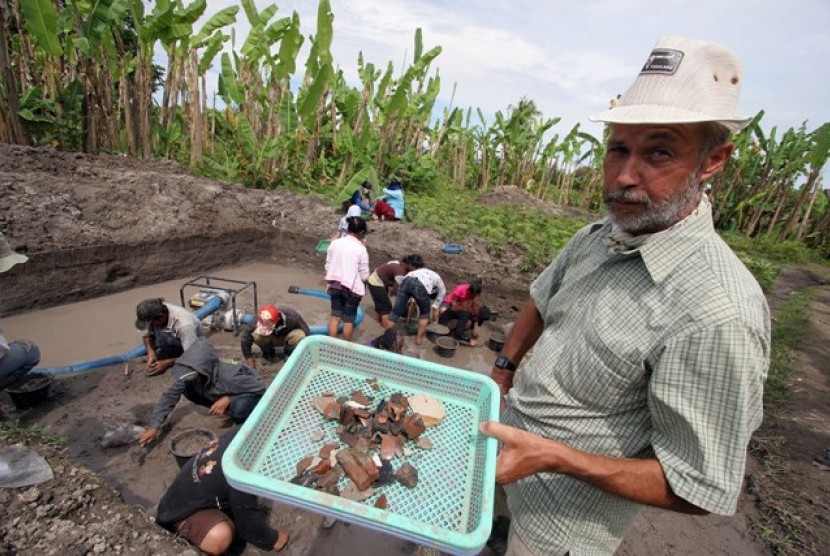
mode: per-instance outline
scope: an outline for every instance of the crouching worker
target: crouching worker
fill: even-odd
[[[149,428],[139,436],[139,441],[143,446],[155,439],[158,435],[160,428],[179,401],[182,395],[195,404],[210,408],[208,413],[218,416],[228,416],[236,423],[242,423],[255,407],[265,390],[264,384],[255,370],[243,364],[234,364],[220,361],[215,350],[206,339],[199,339],[189,349],[185,351],[172,368],[172,372],[175,380],[163,395],[154,409]]]
[[[310,334],[310,329],[300,314],[296,310],[286,307],[278,308],[274,305],[268,304],[260,308],[255,322],[248,325],[243,326],[241,333],[241,349],[246,365],[256,369],[253,357],[252,347],[255,343],[262,352],[263,357],[266,361],[273,362],[277,360],[277,347],[282,350],[283,355],[287,358],[301,340]]]
[[[135,327],[142,332],[142,338],[147,351],[147,374],[151,376],[161,374],[174,365],[178,357],[194,343],[196,339],[203,336],[201,324],[195,314],[182,307],[167,303],[161,298],[152,298],[142,301],[137,305]]]
[[[240,553],[247,541],[263,550],[281,551],[288,544],[289,538],[287,533],[275,530],[269,526],[266,513],[259,505],[256,496],[236,490],[227,483],[221,464],[223,455],[238,429],[225,434],[205,447],[185,464],[159,503],[156,520],[159,525],[177,534],[207,554],[223,554],[233,545],[236,553]]]

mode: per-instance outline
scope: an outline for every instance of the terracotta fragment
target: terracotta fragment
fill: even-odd
[[[318,478],[317,484],[318,488],[325,490],[337,484],[343,473],[339,467],[336,467],[331,469],[319,479]]]
[[[414,413],[409,415],[404,419],[402,429],[403,433],[411,440],[416,440],[426,429],[425,425],[420,414]]]
[[[387,434],[383,435],[381,443],[381,458],[384,460],[388,460],[392,459],[395,455],[398,444],[395,437],[391,435]]]
[[[389,401],[390,403],[395,404],[401,406],[406,410],[409,406],[408,399],[401,393],[395,393],[390,396]]]
[[[315,398],[311,402],[312,406],[319,412],[325,416],[325,411],[328,405],[335,401],[333,396],[320,396]]]
[[[381,509],[386,509],[388,506],[388,500],[385,494],[382,494],[376,501],[374,505],[374,507]]]
[[[331,452],[336,451],[339,447],[339,443],[327,443],[322,446],[319,453],[319,456],[324,459],[328,459]]]
[[[418,470],[408,462],[405,462],[398,470],[395,475],[395,478],[402,484],[408,488],[413,488],[417,485],[418,479]]]
[[[359,491],[364,491],[379,477],[379,469],[372,460],[366,454],[352,448],[348,448],[338,452],[336,457],[338,462],[342,467],[347,476],[353,481]]]
[[[331,402],[325,409],[323,414],[326,419],[331,420],[340,420],[342,406],[335,402]]]
[[[351,398],[356,402],[366,407],[369,403],[369,401],[362,391],[356,390],[351,393]]]
[[[296,465],[296,470],[297,476],[301,474],[311,466],[312,462],[315,458],[315,456],[311,455],[301,459]]]
[[[375,489],[371,488],[360,490],[353,482],[349,482],[340,494],[341,497],[360,502],[369,498],[375,494]]]
[[[319,463],[313,469],[314,472],[319,475],[322,476],[329,472],[332,468],[328,458],[326,458]]]
[[[377,392],[380,391],[380,387],[378,383],[376,382],[375,382],[370,385],[373,391]]]
[[[416,443],[416,447],[426,450],[430,450],[434,447],[432,442],[429,438],[423,437],[419,437]]]

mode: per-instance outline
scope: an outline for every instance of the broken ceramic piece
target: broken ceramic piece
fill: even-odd
[[[388,505],[388,500],[385,494],[382,494],[376,501],[374,505],[374,507],[381,509],[387,509]]]
[[[416,446],[421,449],[430,450],[434,447],[432,441],[428,438],[424,437],[420,437],[416,442]]]
[[[379,471],[378,467],[369,456],[353,448],[348,448],[337,452],[336,458],[346,474],[355,484],[360,492],[365,490],[379,477]]]
[[[446,412],[442,403],[436,399],[423,394],[416,394],[408,399],[409,405],[412,411],[421,415],[424,423],[428,427],[435,426],[446,416]]]
[[[417,485],[418,479],[418,470],[408,462],[405,462],[398,470],[395,475],[395,478],[402,484],[408,488],[413,488]]]
[[[349,482],[340,494],[341,497],[360,502],[369,498],[375,494],[375,489],[369,488],[362,490],[357,487],[355,483]]]

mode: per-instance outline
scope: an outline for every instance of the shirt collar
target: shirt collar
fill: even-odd
[[[660,283],[671,273],[678,264],[685,260],[707,240],[714,229],[711,204],[704,193],[696,210],[688,216],[668,229],[649,235],[645,238],[638,236],[637,246],[619,254],[628,255],[639,253],[648,271],[655,283]],[[603,236],[608,235],[612,230],[612,226],[608,218],[592,226],[591,232],[608,227]]]

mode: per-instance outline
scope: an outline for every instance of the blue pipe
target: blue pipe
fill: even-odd
[[[34,373],[54,375],[53,376],[63,375],[90,370],[104,366],[123,363],[146,354],[146,345],[142,344],[125,353],[96,360],[74,364],[67,366],[35,369],[30,372]],[[206,317],[222,307],[224,300],[218,296],[214,296],[195,312],[196,317],[200,320]]]
[[[304,295],[315,297],[322,299],[330,300],[330,295],[326,292],[321,290],[304,288],[296,286],[290,286],[288,289],[289,293]],[[314,335],[327,335],[328,333],[327,325],[310,326],[311,334]],[[357,311],[354,323],[354,327],[358,327],[363,319],[363,310],[359,305]],[[338,326],[338,332],[342,332],[343,328],[343,323],[341,322]]]
[[[128,362],[129,360],[140,357],[146,354],[146,347],[143,343],[131,350],[121,354],[100,359],[66,366],[34,369],[32,373],[53,375],[54,376],[65,375],[94,369],[105,366]],[[224,300],[218,296],[214,296],[195,312],[195,316],[200,320],[208,316],[222,307]],[[312,296],[327,300],[331,298],[327,292],[321,290],[302,288],[295,286],[289,286],[289,293]],[[327,335],[327,325],[310,326],[311,335]],[[363,316],[362,308],[358,307],[354,324],[355,328],[362,322]],[[242,322],[248,324],[254,320],[254,315],[246,314],[242,317]],[[342,332],[342,323],[338,326],[338,331]]]
[[[330,299],[329,294],[325,291],[314,289],[301,288],[297,286],[290,286],[288,290],[290,293],[310,296],[328,300]],[[327,324],[309,326],[311,335],[328,335],[328,330]],[[358,306],[357,313],[354,323],[355,328],[363,321],[363,312],[362,308]],[[251,314],[245,314],[242,318],[242,322],[248,324],[254,321],[256,317]],[[338,326],[338,332],[342,332],[343,326],[342,321]]]

